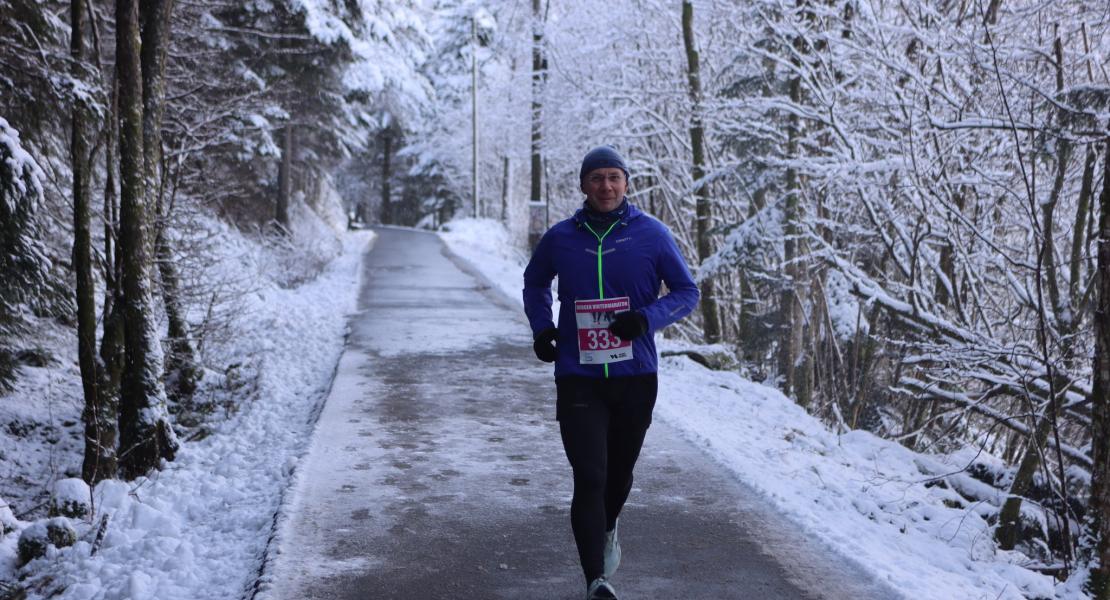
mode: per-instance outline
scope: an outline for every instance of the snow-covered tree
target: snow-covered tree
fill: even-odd
[[[24,330],[27,313],[45,312],[52,303],[50,297],[56,282],[50,271],[50,262],[41,241],[41,223],[36,218],[43,196],[44,174],[35,159],[27,151],[21,142],[19,133],[4,118],[0,116],[0,271],[4,274],[0,281],[0,389],[5,388],[13,376],[16,359],[11,337]]]

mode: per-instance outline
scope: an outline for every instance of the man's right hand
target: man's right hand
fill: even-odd
[[[535,336],[533,348],[536,355],[541,361],[548,362],[554,362],[558,356],[556,341],[558,334],[557,328],[551,327],[540,332]]]

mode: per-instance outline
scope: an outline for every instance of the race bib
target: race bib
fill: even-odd
[[[630,310],[630,297],[617,297],[617,298],[593,300],[575,300],[575,311],[578,336],[580,364],[605,364],[629,360],[633,359],[632,342],[622,339],[607,329],[618,313]]]

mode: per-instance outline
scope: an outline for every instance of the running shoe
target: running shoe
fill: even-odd
[[[609,579],[614,575],[620,564],[621,558],[621,548],[618,537],[619,519],[615,524],[613,530],[606,532],[604,552],[604,578]]]
[[[617,598],[615,591],[605,577],[600,577],[592,581],[588,587],[586,600],[616,600]]]

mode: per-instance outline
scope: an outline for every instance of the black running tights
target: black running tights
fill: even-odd
[[[573,471],[574,489],[571,510],[572,527],[581,563],[587,583],[602,575],[605,532],[612,530],[632,487],[634,468],[650,423],[657,392],[657,378],[655,374],[607,379],[576,377],[563,377],[556,380],[557,394],[557,417],[566,454]]]

